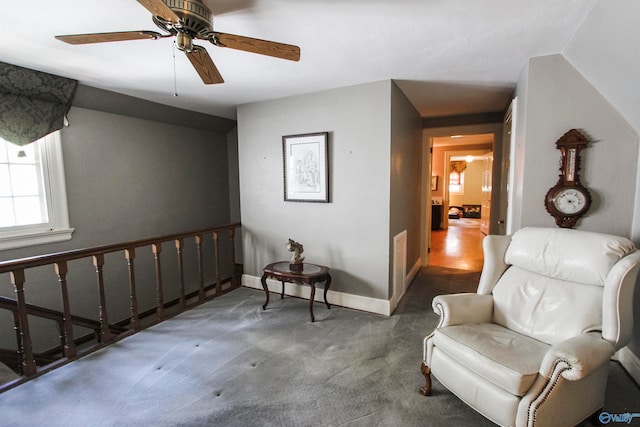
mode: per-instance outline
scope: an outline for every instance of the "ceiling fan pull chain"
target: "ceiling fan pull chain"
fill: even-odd
[[[174,40],[173,45],[173,50],[172,48],[173,55],[173,59],[174,89],[174,97],[178,97],[177,84],[176,62],[176,54],[175,56],[176,48],[176,44]]]

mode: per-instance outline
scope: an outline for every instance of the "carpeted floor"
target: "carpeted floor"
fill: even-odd
[[[490,422],[469,408],[434,380],[434,396],[425,398],[416,391],[424,382],[419,370],[423,337],[433,329],[438,320],[430,307],[432,296],[441,293],[474,291],[479,274],[436,267],[421,271],[393,316],[387,317],[336,307],[329,309],[318,303],[315,309],[316,323],[308,322],[308,301],[289,297],[282,300],[273,294],[268,310],[263,311],[264,293],[251,289],[241,288],[190,311],[0,395],[0,425],[5,426],[446,426],[491,426]],[[616,364],[612,363],[610,413],[617,410],[640,411],[640,393]]]

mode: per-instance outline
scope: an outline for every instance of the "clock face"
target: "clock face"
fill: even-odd
[[[565,188],[558,191],[554,196],[552,200],[554,206],[560,213],[568,215],[577,214],[586,208],[588,202],[585,193],[576,188]]]

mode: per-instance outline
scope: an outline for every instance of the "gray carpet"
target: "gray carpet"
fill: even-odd
[[[315,307],[316,323],[309,322],[307,301],[273,294],[268,309],[263,311],[264,294],[256,290],[241,288],[168,321],[139,333],[107,348],[0,395],[0,425],[5,426],[446,426],[480,426],[492,424],[465,405],[434,380],[434,396],[425,398],[416,391],[424,383],[419,370],[423,337],[433,329],[437,320],[430,307],[431,298],[437,293],[473,290],[479,274],[438,268],[421,270],[393,317],[384,317],[337,307],[328,310],[319,302]],[[612,363],[610,413],[627,405],[630,412],[640,412],[640,394],[616,364]]]

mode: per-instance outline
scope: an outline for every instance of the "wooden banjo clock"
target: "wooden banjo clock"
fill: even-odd
[[[545,208],[553,216],[558,227],[565,228],[573,228],[578,220],[587,212],[591,204],[591,196],[587,188],[581,184],[579,175],[580,167],[580,151],[587,146],[588,141],[577,129],[571,129],[556,142],[556,147],[561,151],[560,172],[558,183],[547,192],[545,199]]]

